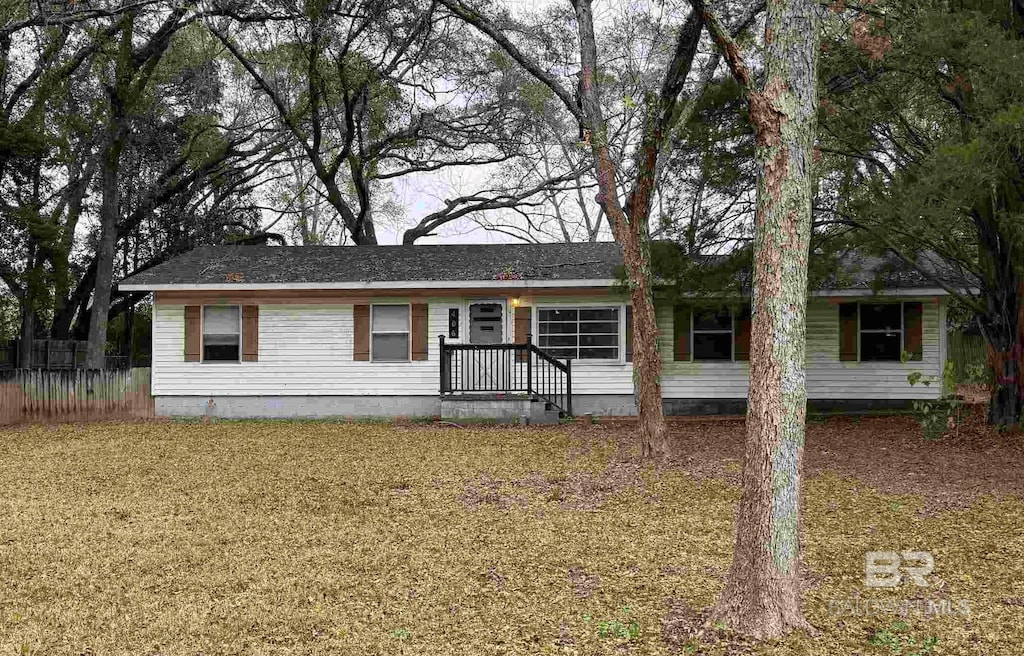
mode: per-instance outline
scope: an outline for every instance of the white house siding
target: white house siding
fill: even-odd
[[[157,304],[153,327],[153,395],[158,396],[246,396],[435,396],[439,393],[438,335],[448,333],[448,308],[464,308],[464,300],[456,298],[428,298],[428,361],[381,363],[353,360],[353,305],[260,305],[259,362],[229,363],[184,362],[184,306]],[[939,385],[910,387],[906,375],[914,370],[940,377],[944,355],[944,301],[933,298],[910,299],[924,301],[924,350],[922,362],[839,362],[838,299],[814,298],[808,307],[808,396],[812,399],[895,399],[934,398],[940,393]],[[659,304],[656,309],[660,349],[664,359],[663,396],[667,399],[742,399],[747,397],[749,368],[746,362],[673,362],[673,314],[671,305]],[[632,364],[620,359],[618,363],[573,362],[573,396],[611,397],[619,405],[628,404],[633,393]],[[620,297],[548,297],[532,299],[524,297],[522,303],[535,307],[555,305],[595,305],[624,302]],[[511,341],[512,316],[508,316],[506,336]],[[537,312],[532,313],[532,331],[536,333]],[[380,302],[404,302],[390,297]]]
[[[862,399],[915,399],[936,398],[940,393],[940,384],[910,386],[907,379],[909,372],[919,371],[928,376],[941,376],[944,359],[942,333],[944,329],[945,300],[933,298],[904,298],[900,301],[923,301],[923,360],[914,362],[840,362],[839,357],[839,332],[838,299],[813,298],[809,301],[807,317],[807,394],[810,399],[833,400]],[[657,308],[657,319],[660,330],[659,345],[664,360],[663,395],[666,399],[742,399],[747,397],[749,386],[749,367],[747,362],[673,362],[673,308],[669,305],[662,305]],[[844,297],[843,302],[856,300]]]
[[[158,396],[326,396],[333,395],[436,396],[439,392],[439,345],[436,336],[447,332],[448,307],[459,307],[455,299],[428,299],[428,361],[393,362],[353,361],[353,305],[261,305],[259,317],[259,358],[257,362],[223,363],[184,362],[184,305],[157,305],[153,325],[153,395]],[[389,298],[380,302],[405,302],[401,299]]]

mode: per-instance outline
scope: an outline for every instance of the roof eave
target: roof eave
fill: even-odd
[[[266,283],[175,283],[171,284],[145,283],[124,283],[118,285],[119,291],[131,292],[156,291],[233,290],[258,291],[263,290],[296,290],[300,289],[339,290],[408,289],[477,289],[483,287],[502,289],[517,289],[601,287],[608,287],[616,283],[616,279],[572,279],[562,280],[528,279],[496,280],[481,280],[433,281],[377,281]]]

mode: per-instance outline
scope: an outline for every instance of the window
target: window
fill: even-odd
[[[373,305],[371,309],[371,360],[376,361],[408,361],[410,357],[410,311],[408,305]]]
[[[620,307],[579,307],[577,308],[538,308],[538,346],[558,358],[568,358],[586,360],[619,360]]]
[[[888,303],[886,304],[860,304],[860,360],[865,361],[897,361],[901,359],[903,344],[903,312],[901,303]]]
[[[732,313],[728,307],[708,309],[696,309],[693,315],[693,360],[698,361],[717,361],[722,360],[731,361],[733,357],[733,320]]]
[[[204,306],[202,324],[203,362],[212,361],[236,362],[240,361],[241,327],[241,314],[239,306]]]

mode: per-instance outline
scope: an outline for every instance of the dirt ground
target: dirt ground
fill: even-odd
[[[721,589],[730,562],[743,437],[742,419],[672,421],[676,459],[656,467],[631,459],[631,425],[613,422],[540,429],[305,422],[162,423],[29,426],[0,431],[0,654],[144,654],[151,656],[234,654],[643,654],[928,656],[932,654],[1017,656],[1024,641],[1024,506],[1021,479],[1024,437],[990,432],[976,415],[955,435],[928,441],[910,418],[833,419],[808,425],[805,491],[805,613],[817,631],[766,644],[749,644],[702,622]],[[868,589],[863,583],[866,551],[928,550],[936,561],[929,588]],[[852,604],[875,604],[873,612],[848,612]]]

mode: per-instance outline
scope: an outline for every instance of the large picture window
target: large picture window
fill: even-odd
[[[204,362],[238,362],[240,358],[241,334],[241,312],[239,306],[204,306],[202,323],[203,331],[203,338],[202,345]]]
[[[537,345],[557,358],[568,358],[584,360],[618,360],[620,339],[620,307],[575,307],[573,308],[538,308]]]
[[[698,361],[733,361],[734,325],[732,313],[728,307],[720,308],[698,309],[693,313],[693,360]]]
[[[886,303],[884,304],[860,304],[860,360],[865,361],[900,361],[904,342],[903,311],[901,303]]]
[[[408,305],[373,305],[371,309],[371,360],[376,361],[408,361],[410,357],[410,313]]]

